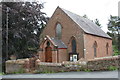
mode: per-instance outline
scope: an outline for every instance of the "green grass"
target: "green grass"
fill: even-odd
[[[89,69],[84,69],[85,72],[91,72],[91,70]]]
[[[26,72],[22,69],[17,70],[19,71],[15,71],[11,74],[21,74]]]
[[[45,70],[41,72],[39,73],[57,73],[55,71]]]
[[[5,73],[4,72],[0,72],[0,75],[5,75]]]
[[[108,70],[112,71],[117,70],[119,69],[115,66],[110,66],[109,65]]]

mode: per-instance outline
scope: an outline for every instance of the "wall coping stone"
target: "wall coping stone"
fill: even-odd
[[[93,61],[102,60],[106,60],[115,59],[119,59],[120,57],[120,56],[110,56],[106,57],[102,57],[91,59],[87,60],[89,61]]]

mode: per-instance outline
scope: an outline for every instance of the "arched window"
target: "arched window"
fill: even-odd
[[[95,41],[93,45],[94,51],[94,57],[97,57],[97,42]]]
[[[72,52],[75,52],[76,54],[76,41],[73,37],[72,42]]]
[[[50,42],[48,40],[46,44],[47,46],[48,48],[50,46]]]
[[[108,56],[108,51],[109,45],[107,42],[106,47],[106,53]]]
[[[58,23],[56,26],[56,38],[61,39],[62,32],[62,28],[61,24]]]

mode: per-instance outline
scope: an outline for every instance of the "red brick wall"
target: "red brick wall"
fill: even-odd
[[[69,54],[68,54],[66,49],[59,49],[58,56],[60,57],[58,58],[60,63],[64,61],[68,61],[69,60],[68,56],[69,58]]]
[[[70,40],[73,35],[76,39],[77,45],[77,51],[79,54],[79,58],[82,58],[83,56],[83,32],[77,24],[72,21],[73,20],[69,18],[62,10],[58,8],[56,12],[55,10],[55,12],[49,21],[41,36],[41,39],[43,38],[46,36],[44,35],[49,35],[51,37],[55,37],[55,31],[56,23],[59,23],[57,22],[61,23],[62,27],[62,40],[68,47],[67,53],[71,52],[71,46],[70,42],[71,44]],[[41,41],[43,40],[41,40],[39,40]]]
[[[62,26],[62,39],[61,39],[68,47],[67,53],[65,50],[65,52],[63,51],[60,56],[64,56],[66,53],[66,57],[65,60],[67,60],[67,57],[69,59],[67,55],[70,52],[72,52],[71,47],[71,37],[74,36],[76,40],[77,46],[77,51],[79,54],[79,59],[85,57],[83,56],[86,55],[86,58],[91,59],[95,58],[94,57],[94,52],[93,45],[96,40],[98,46],[97,49],[97,57],[111,56],[112,54],[112,40],[104,38],[91,35],[87,34],[84,34],[83,30],[70,18],[59,8],[58,8],[50,19],[48,23],[41,36],[40,37],[40,42],[42,42],[42,39],[46,36],[44,35],[49,35],[51,37],[55,37],[55,32],[56,24],[59,22]],[[106,43],[108,43],[109,44],[108,55],[106,53]],[[86,50],[84,55],[84,47]]]
[[[84,34],[84,46],[86,50],[85,52],[87,60],[88,59],[94,59],[95,57],[94,56],[94,52],[93,45],[96,40],[97,44],[97,57],[111,56],[113,54],[112,49],[112,40],[104,38],[91,35],[87,34]],[[106,46],[107,42],[109,45],[108,50],[108,54],[106,54]]]

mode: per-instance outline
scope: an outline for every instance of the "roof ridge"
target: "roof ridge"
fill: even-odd
[[[99,27],[97,26],[99,25],[97,25],[89,19],[87,18],[85,18],[77,14],[63,8],[59,7],[57,8],[59,8],[68,16],[82,29],[85,33],[92,34],[98,36],[109,38],[111,39],[112,38]]]

